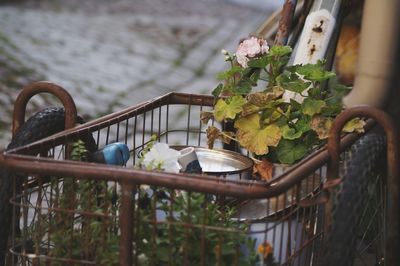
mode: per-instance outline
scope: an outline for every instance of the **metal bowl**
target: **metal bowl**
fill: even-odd
[[[200,164],[202,168],[203,173],[216,176],[223,177],[227,179],[232,180],[248,179],[251,177],[253,164],[253,160],[239,153],[231,151],[225,150],[213,149],[209,149],[201,147],[194,147],[197,156]],[[174,146],[170,148],[180,150],[188,146]]]

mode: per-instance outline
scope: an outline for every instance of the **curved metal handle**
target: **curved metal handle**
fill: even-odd
[[[26,107],[28,102],[31,98],[37,94],[42,93],[49,93],[55,96],[60,100],[64,107],[65,111],[65,129],[74,127],[77,115],[77,111],[76,106],[70,94],[63,88],[51,82],[41,81],[25,86],[20,93],[17,98],[15,102],[14,107],[12,129],[12,134],[14,137],[18,130],[25,121],[25,117]]]

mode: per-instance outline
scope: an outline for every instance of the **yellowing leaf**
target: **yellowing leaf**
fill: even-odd
[[[268,146],[277,146],[281,138],[281,132],[278,126],[274,124],[271,124],[265,127],[261,128],[260,121],[260,115],[256,113],[243,118],[238,119],[235,123],[235,128],[237,128],[237,132],[236,136],[241,146],[258,155],[268,154]]]
[[[333,119],[332,118],[328,118],[320,115],[315,115],[312,119],[310,125],[311,129],[315,131],[320,139],[324,139],[328,138],[330,128],[331,128],[333,121]]]
[[[305,98],[302,104],[302,111],[305,115],[309,115],[312,116],[321,112],[322,108],[326,106],[326,104],[325,102],[321,100],[317,100],[308,98]]]
[[[274,86],[271,90],[263,92],[258,92],[249,94],[247,97],[248,102],[257,106],[263,106],[271,101],[276,99],[283,95],[284,91],[283,87],[278,86]]]
[[[225,100],[223,99],[219,99],[216,104],[214,108],[214,116],[217,121],[220,122],[226,119],[234,119],[238,113],[242,112],[242,107],[245,103],[245,99],[241,96],[237,95],[236,96],[232,96],[232,97]]]
[[[358,134],[364,133],[364,127],[366,123],[365,121],[359,118],[354,118],[346,123],[343,129],[343,131],[349,133],[353,132],[360,133]]]
[[[282,112],[280,109],[281,108],[276,108],[279,110],[273,110],[273,112],[272,113],[268,115],[266,119],[264,119],[264,123],[266,124],[270,124],[276,121],[280,118],[282,117],[283,110]]]
[[[242,110],[241,115],[243,116],[247,116],[251,114],[259,112],[262,108],[259,108],[261,107],[255,105],[248,102],[249,103],[247,103],[242,106]]]

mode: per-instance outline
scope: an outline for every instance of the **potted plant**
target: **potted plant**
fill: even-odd
[[[202,122],[206,123],[212,118],[221,123],[233,123],[234,131],[224,131],[211,124],[207,129],[208,144],[211,149],[215,141],[219,139],[226,143],[233,141],[239,142],[239,146],[247,150],[259,163],[256,168],[262,171],[271,163],[285,164],[290,165],[302,159],[314,149],[324,144],[334,117],[343,110],[342,97],[349,92],[350,88],[336,83],[334,72],[325,70],[325,61],[319,61],[314,64],[310,64],[287,66],[293,48],[286,46],[269,46],[265,40],[257,37],[252,37],[241,42],[235,54],[231,54],[223,49],[225,59],[230,65],[230,69],[218,74],[217,78],[223,81],[212,92],[216,99],[213,111],[203,111],[201,115]],[[344,132],[362,132],[365,122],[357,118],[348,123],[344,128]],[[265,179],[270,178],[270,171],[265,171],[269,173],[261,173],[261,177]],[[323,89],[329,81],[330,90]]]

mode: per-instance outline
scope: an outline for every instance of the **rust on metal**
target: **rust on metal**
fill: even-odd
[[[101,180],[112,180],[122,182],[131,182],[137,184],[144,184],[161,186],[169,188],[183,189],[200,192],[209,193],[217,193],[222,195],[253,199],[270,197],[279,195],[300,182],[308,175],[326,163],[329,158],[329,154],[327,150],[321,150],[286,172],[284,176],[275,179],[268,183],[253,181],[238,181],[219,179],[212,177],[196,175],[190,175],[154,172],[110,166],[100,164],[72,161],[60,161],[44,158],[39,158],[23,155],[11,154],[7,154],[0,155],[0,161],[2,165],[15,171],[22,172],[27,172],[36,174],[51,175],[66,177],[71,176],[78,176],[81,178]],[[357,138],[357,134],[349,134],[342,140],[341,147],[343,149],[355,142]],[[35,143],[35,146],[42,147],[42,141]],[[369,122],[367,128],[372,127]]]
[[[358,117],[366,117],[374,119],[385,131],[387,139],[387,182],[388,192],[386,217],[387,225],[387,232],[385,246],[386,255],[385,258],[385,264],[390,265],[400,265],[400,255],[398,251],[400,244],[400,199],[399,195],[400,185],[399,141],[399,131],[396,125],[389,115],[378,108],[361,106],[348,109],[338,115],[333,124],[329,134],[328,143],[328,151],[330,156],[330,160],[328,166],[328,179],[335,179],[338,175],[341,148],[340,145],[340,135],[345,124],[352,119]]]
[[[275,37],[275,41],[274,44],[277,45],[285,45],[287,44],[293,17],[294,15],[295,8],[297,3],[297,0],[285,0],[285,2],[283,6],[281,18],[280,18],[278,31]]]
[[[74,127],[77,115],[76,107],[72,97],[66,90],[59,86],[55,84],[49,82],[41,81],[43,82],[38,82],[25,86],[20,93],[17,98],[14,105],[12,132],[14,137],[18,130],[25,120],[26,107],[28,102],[31,98],[37,94],[42,93],[48,93],[52,94],[58,98],[64,106],[65,112],[65,127],[66,129]]]
[[[328,151],[322,150],[315,153],[287,171],[283,177],[279,177],[266,184],[253,181],[231,181],[199,176],[189,178],[181,173],[177,175],[166,173],[151,172],[89,163],[53,160],[20,155],[25,154],[32,155],[36,152],[54,145],[62,144],[67,139],[71,140],[78,139],[81,134],[87,131],[91,131],[121,121],[129,117],[145,113],[153,108],[167,103],[178,104],[187,104],[198,105],[202,103],[206,106],[212,106],[214,97],[196,95],[192,96],[182,93],[171,93],[153,100],[139,105],[132,109],[128,108],[126,114],[119,112],[107,116],[84,124],[28,145],[5,152],[0,158],[0,163],[16,171],[22,171],[48,175],[72,176],[77,175],[83,178],[94,178],[104,180],[109,179],[119,181],[128,180],[138,184],[161,185],[171,188],[177,188],[209,193],[219,193],[232,196],[251,198],[271,197],[283,192],[295,185],[315,170],[325,164],[329,158]],[[340,143],[342,149],[347,148],[359,138],[356,134],[347,134]],[[370,129],[373,123],[371,121],[366,125],[366,130]],[[199,186],[200,182],[205,186]]]
[[[322,27],[324,22],[323,20],[320,20],[320,25],[316,26],[312,28],[313,31],[318,33],[322,33],[323,31]]]
[[[121,185],[121,193],[122,191],[121,199],[120,222],[121,237],[120,238],[120,266],[131,266],[132,264],[133,237],[132,233],[133,223],[133,185],[123,182]]]
[[[324,171],[320,168],[326,165],[330,157],[326,149],[318,150],[280,176],[267,183],[253,180],[232,180],[207,176],[151,171],[147,171],[132,167],[124,167],[68,160],[64,157],[45,158],[35,156],[39,152],[48,149],[62,149],[64,145],[77,140],[85,133],[91,133],[93,137],[97,135],[97,145],[108,144],[108,139],[115,140],[109,133],[114,130],[117,134],[115,141],[124,141],[129,144],[131,152],[136,155],[146,144],[148,136],[154,133],[161,135],[160,131],[167,131],[164,136],[178,132],[184,131],[186,139],[194,132],[200,136],[204,137],[203,127],[198,123],[193,123],[190,118],[206,108],[211,108],[214,103],[214,98],[210,96],[194,95],[182,93],[171,93],[128,108],[122,111],[108,115],[82,125],[77,126],[36,142],[0,154],[0,164],[14,173],[25,173],[31,176],[42,176],[41,182],[31,181],[24,188],[28,194],[31,186],[45,187],[43,181],[48,182],[47,177],[56,177],[63,182],[63,176],[80,180],[107,181],[107,184],[117,182],[120,186],[116,195],[120,200],[120,207],[118,212],[112,213],[119,222],[119,226],[116,230],[119,237],[119,257],[121,265],[137,265],[140,252],[134,244],[140,236],[138,232],[141,223],[148,222],[155,224],[165,223],[171,226],[177,226],[187,228],[198,228],[204,230],[225,230],[218,227],[200,223],[194,224],[190,221],[178,222],[154,219],[147,221],[142,219],[140,206],[140,185],[149,185],[154,188],[165,188],[174,191],[201,192],[200,193],[215,195],[222,199],[234,199],[238,203],[249,200],[268,199],[272,205],[268,204],[266,212],[270,215],[277,207],[281,211],[279,221],[289,220],[297,214],[299,219],[313,220],[312,211],[308,212],[310,216],[296,207],[316,208],[310,204],[302,205],[303,193],[312,199],[320,194],[321,183],[319,174],[315,171]],[[46,211],[46,206],[39,202],[34,211],[41,212],[64,212],[68,214],[74,213],[89,217],[96,217],[86,210],[72,209],[60,209],[55,205],[51,205]],[[169,125],[169,112],[174,112],[182,107],[188,112],[187,127],[180,131],[180,126],[174,127],[176,121],[171,120]],[[318,239],[322,232],[314,232],[313,225],[305,229],[310,235],[310,242],[306,241],[292,253],[287,255],[287,260],[293,260],[300,254],[302,249],[313,242],[313,232]],[[340,151],[351,146],[360,136],[356,134],[348,134],[340,142]],[[173,218],[173,206],[175,202],[172,196],[170,204],[170,213]],[[367,122],[366,131],[373,127],[373,123],[371,119]],[[106,211],[100,217],[108,218],[110,214]],[[20,205],[13,201],[15,207],[23,206],[27,209],[32,207]],[[165,123],[164,127],[160,130],[159,123]],[[300,192],[305,182],[306,191]],[[175,235],[171,234],[167,236],[172,239]],[[168,139],[162,139],[168,143]],[[178,109],[173,108],[176,104]]]

